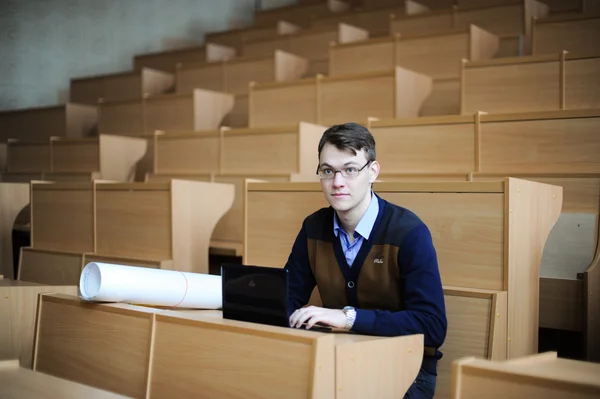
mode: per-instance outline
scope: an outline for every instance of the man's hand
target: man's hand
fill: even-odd
[[[295,328],[301,328],[306,322],[308,329],[313,327],[317,323],[319,323],[338,328],[344,328],[346,324],[346,315],[342,310],[336,309],[329,309],[312,306],[309,307],[298,309],[290,316],[290,327]]]

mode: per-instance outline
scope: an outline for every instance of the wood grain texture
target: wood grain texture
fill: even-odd
[[[21,251],[21,255],[19,267],[19,280],[24,281],[47,285],[65,285],[78,286],[83,265],[83,253],[50,251],[24,247]]]

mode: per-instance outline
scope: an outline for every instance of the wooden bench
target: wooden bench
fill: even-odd
[[[254,24],[257,26],[272,26],[281,20],[285,20],[291,23],[304,28],[309,27],[313,19],[333,13],[341,12],[349,9],[349,4],[341,0],[326,0],[315,3],[291,5],[264,10],[259,11],[254,14]]]
[[[597,398],[600,394],[600,384],[597,377],[600,373],[600,365],[594,363],[558,358],[556,352],[549,352],[506,361],[491,361],[482,359],[468,358],[460,359],[453,364],[452,375],[452,397],[458,399],[466,399],[486,397],[492,399],[509,397],[521,397],[557,399],[560,398]]]
[[[171,264],[173,270],[208,273],[208,251],[210,238],[215,225],[231,206],[234,198],[233,185],[176,180],[164,183],[33,183],[31,194],[31,247],[39,252],[34,256],[23,256],[20,269],[23,279],[39,281],[36,277],[24,277],[23,273],[39,264],[51,264],[51,260],[41,263],[42,258],[56,258],[56,253],[67,253],[78,265],[77,256],[88,254],[153,262],[165,265]],[[73,273],[78,273],[75,266],[67,268]]]
[[[138,136],[146,134],[153,134],[155,130],[203,130],[218,129],[224,117],[232,111],[235,97],[231,94],[199,89],[194,89],[192,93],[149,96],[141,100],[110,102],[102,102],[98,105],[100,110],[99,127],[100,133]]]
[[[0,361],[17,359],[16,365],[26,368],[32,368],[34,342],[38,296],[44,293],[59,293],[73,295],[77,294],[77,286],[50,286],[12,280],[5,278],[0,280],[0,320],[3,320],[0,324]],[[4,399],[6,386],[2,382],[2,394]]]
[[[463,63],[461,110],[463,114],[479,111],[498,113],[568,109],[600,108],[600,98],[597,93],[598,82],[600,82],[600,57],[586,57],[562,53],[482,61]]]
[[[308,59],[310,64],[307,76],[313,76],[319,73],[326,74],[328,70],[329,48],[331,42],[346,43],[354,42],[368,39],[369,35],[369,31],[345,24],[338,24],[337,26],[329,27],[314,28],[302,31],[296,34],[269,38],[265,39],[249,41],[244,44],[244,49],[243,54],[246,56],[263,56],[272,54],[276,50],[283,50],[301,57]]]
[[[63,295],[43,295],[40,306],[34,367],[37,371],[118,393],[138,397],[166,398],[170,397],[187,398],[196,397],[199,392],[209,392],[219,398],[250,397],[279,398],[344,398],[371,395],[378,397],[401,397],[412,383],[418,372],[423,354],[423,335],[384,338],[341,333],[323,333],[223,319],[220,311],[185,311],[118,304],[86,303],[74,297]],[[372,365],[376,362],[386,362],[386,374]],[[94,365],[94,373],[88,372],[90,363]],[[194,370],[205,370],[200,375]]]
[[[524,35],[524,54],[530,54],[531,31],[532,17],[543,18],[548,15],[548,7],[544,3],[534,0],[516,0],[509,4],[491,5],[479,5],[475,7],[456,7],[450,10],[444,10],[392,19],[390,26],[390,34],[398,33],[403,35],[412,34],[423,34],[456,29],[464,29],[473,24],[500,37],[509,36]]]
[[[152,95],[163,94],[172,89],[174,85],[174,78],[173,74],[147,68],[142,68],[135,71],[90,77],[71,79],[70,86],[70,100],[77,103],[96,105],[101,98],[107,101],[116,101],[141,99],[145,94]]]
[[[550,13],[567,13],[569,12],[576,13],[582,12],[584,0],[544,0],[543,3],[547,5]],[[462,8],[465,7],[472,7],[482,5],[496,5],[509,4],[514,2],[514,0],[455,0],[457,6]]]
[[[507,296],[507,325],[492,343],[505,348],[501,355],[512,358],[537,352],[538,326],[537,314],[538,308],[539,267],[546,238],[559,216],[562,199],[562,188],[514,179],[507,179],[503,182],[376,183],[373,189],[384,198],[413,210],[428,224],[434,238],[443,283],[447,290],[459,290],[459,297],[485,297],[489,306],[494,292],[504,292]],[[249,183],[246,196],[244,264],[257,264],[278,267],[284,267],[292,246],[304,218],[321,207],[327,206],[318,183]],[[491,356],[489,320],[484,317],[477,322],[477,329],[467,327],[463,322],[455,325],[465,333],[449,337],[446,345],[453,347],[446,361],[451,360],[450,354],[461,354],[475,340],[463,334],[482,334],[478,340],[481,344],[478,356]],[[451,363],[441,363],[439,373],[439,379],[449,381]],[[468,309],[467,300],[454,300],[449,308],[449,316],[454,310]],[[472,307],[463,320],[474,320]],[[444,220],[451,221],[453,234],[448,228]],[[438,206],[439,202],[444,204],[443,210]],[[531,203],[539,204],[534,210]],[[505,208],[513,211],[505,214]]]
[[[58,106],[0,111],[0,142],[5,142],[9,139],[36,140],[44,140],[54,136],[73,138],[89,136],[98,121],[97,108],[92,106],[70,103]]]
[[[30,189],[28,184],[2,182],[0,185],[0,274],[8,279],[14,278],[14,269],[13,244],[12,233],[17,216],[29,202],[29,195]]]
[[[134,69],[150,68],[170,73],[175,73],[176,64],[186,62],[217,62],[233,58],[237,55],[234,48],[213,43],[206,43],[205,45],[188,47],[151,53],[139,54],[134,56]]]
[[[137,163],[144,155],[146,151],[146,140],[139,138],[117,136],[101,134],[97,137],[72,139],[56,138],[41,142],[30,142],[17,140],[9,141],[8,146],[8,159],[7,172],[16,172],[87,173],[98,172],[97,177],[104,180],[125,181],[131,180]]]
[[[600,125],[600,110],[573,110],[530,113],[421,118],[371,122],[369,126],[378,144],[378,160],[385,166],[380,179],[384,181],[411,180],[465,180],[465,174],[468,180],[502,180],[506,175],[563,187],[564,199],[561,216],[549,236],[542,259],[540,289],[540,326],[545,327],[584,332],[590,347],[596,345],[593,341],[599,334],[593,330],[596,326],[587,320],[594,320],[600,316],[587,317],[585,307],[597,311],[592,305],[586,304],[591,297],[584,287],[588,285],[592,293],[596,290],[598,231],[600,208],[600,162],[597,157],[598,143],[595,133]],[[410,141],[410,150],[397,144]]]
[[[316,151],[317,146],[325,127],[302,122],[297,125],[270,128],[238,129],[193,133],[158,133],[155,138],[156,155],[154,172],[147,177],[147,181],[167,181],[172,178],[189,179],[233,184],[235,188],[235,197],[231,208],[216,225],[211,240],[211,249],[223,251],[241,256],[243,248],[243,222],[245,183],[247,179],[284,182],[296,179],[312,179],[316,181],[315,169],[318,162]],[[275,153],[271,152],[274,147],[279,150]]]
[[[385,7],[396,7],[404,5],[404,0],[361,0],[361,4],[363,8],[367,10]],[[455,4],[456,0],[420,0],[417,2],[433,10],[444,9],[451,9]]]
[[[467,59],[473,61],[491,59],[498,50],[499,44],[498,37],[474,25],[470,25],[467,29],[456,30],[426,35],[403,36],[399,35],[377,39],[373,39],[355,43],[333,45],[331,49],[329,75],[334,76],[348,74],[386,70],[399,66],[427,75],[435,79],[453,78],[458,79],[461,74],[461,59]]]
[[[397,1],[389,6],[368,8],[363,11],[359,10],[351,10],[334,14],[314,20],[312,26],[318,27],[327,26],[333,26],[340,23],[349,24],[364,29],[369,32],[371,37],[385,36],[389,34],[389,25],[391,15],[415,15],[429,11],[429,8],[416,1],[408,0],[401,2]]]
[[[232,29],[216,32],[210,32],[205,35],[207,42],[224,45],[236,49],[237,54],[242,54],[244,43],[248,41],[271,38],[275,36],[296,34],[303,29],[284,20],[280,20],[272,26],[254,26],[237,29]]]
[[[534,21],[532,37],[533,46],[532,50],[534,54],[558,53],[564,50],[575,54],[596,56],[600,55],[600,45],[597,40],[591,39],[600,37],[600,17],[578,16],[574,16],[566,18],[550,18]]]
[[[262,127],[277,126],[296,123],[303,121],[325,125],[353,120],[365,120],[370,117],[377,117],[381,118],[418,116],[423,102],[430,96],[432,85],[432,78],[398,67],[388,71],[331,77],[318,76],[313,79],[305,79],[292,82],[251,85],[250,92],[249,127]]]

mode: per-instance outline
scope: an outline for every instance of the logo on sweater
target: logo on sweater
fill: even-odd
[[[373,260],[373,263],[379,264],[383,264],[383,253],[379,252],[374,252],[372,256]]]

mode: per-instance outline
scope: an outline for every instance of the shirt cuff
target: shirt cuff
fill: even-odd
[[[358,333],[370,334],[373,329],[375,322],[376,317],[375,316],[375,312],[367,310],[356,309],[356,318],[353,326],[351,330]]]

